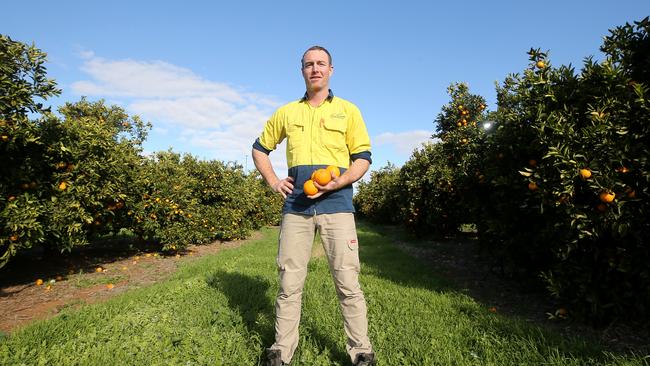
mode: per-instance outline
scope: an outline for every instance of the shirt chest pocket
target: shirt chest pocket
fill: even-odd
[[[347,121],[342,119],[329,119],[324,121],[323,127],[321,131],[321,143],[328,149],[339,151],[343,151],[347,150],[346,139]]]
[[[294,153],[300,148],[304,146],[306,137],[305,128],[304,123],[300,121],[294,122],[289,122],[286,127],[287,141],[287,150]]]

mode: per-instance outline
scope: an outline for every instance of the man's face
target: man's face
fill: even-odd
[[[318,91],[324,89],[329,89],[329,79],[333,72],[333,68],[329,61],[328,54],[321,50],[311,50],[304,55],[303,60],[302,72],[304,80],[305,80],[306,88],[311,91]]]

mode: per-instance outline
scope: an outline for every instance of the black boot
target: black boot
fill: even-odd
[[[281,357],[281,351],[277,349],[266,349],[266,353],[263,365],[266,366],[279,366],[286,365],[282,362]]]
[[[354,366],[370,366],[375,365],[375,357],[374,353],[360,353],[356,355],[354,362]]]

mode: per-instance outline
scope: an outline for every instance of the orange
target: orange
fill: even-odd
[[[64,190],[67,188],[67,183],[64,181],[60,183],[58,187],[59,189],[63,191]]]
[[[318,189],[315,187],[314,182],[310,179],[305,182],[303,186],[303,189],[306,195],[310,196],[315,194],[318,193]]]
[[[37,279],[36,281],[36,285],[40,286],[45,282],[41,279]]]
[[[109,283],[106,285],[109,290],[112,289],[113,289],[114,285],[111,283]]]
[[[340,175],[340,170],[337,166],[331,165],[329,165],[326,169],[328,172],[333,173],[335,177],[339,177]]]
[[[591,177],[592,173],[588,168],[582,168],[584,169],[580,169],[579,173],[582,179],[587,179]]]
[[[601,203],[597,205],[596,208],[599,212],[605,212],[607,210],[607,206],[605,204]]]
[[[313,180],[320,185],[323,186],[327,184],[331,181],[331,175],[329,171],[325,169],[319,169],[314,172],[314,178]]]
[[[615,196],[615,194],[610,192],[604,191],[602,191],[599,195],[600,200],[605,203],[610,203],[614,200]]]
[[[617,172],[621,173],[625,173],[629,172],[629,168],[628,168],[624,166],[619,168],[618,167]]]
[[[95,269],[96,270],[94,271],[98,273],[103,271],[103,268],[102,267],[98,267]]]
[[[534,159],[530,159],[528,163],[529,163],[530,166],[535,167],[537,166],[537,161]]]
[[[536,191],[538,188],[536,183],[534,182],[530,182],[528,185],[529,190],[534,191]]]
[[[544,62],[540,60],[540,62],[539,60],[536,64],[537,67],[541,69],[545,68],[545,66],[546,66]]]

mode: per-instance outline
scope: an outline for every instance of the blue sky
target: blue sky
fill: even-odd
[[[334,93],[360,106],[373,143],[374,170],[389,162],[400,165],[407,160],[412,149],[428,139],[435,129],[433,122],[442,105],[448,102],[447,88],[451,82],[468,82],[472,91],[487,98],[489,108],[495,109],[495,83],[528,66],[527,51],[532,47],[550,51],[551,65],[572,64],[579,68],[585,56],[601,57],[598,49],[609,29],[650,15],[650,0],[623,1],[446,1],[385,1],[237,1],[219,2],[197,1],[39,1],[3,3],[0,32],[20,41],[34,44],[48,53],[48,73],[64,91],[60,97],[49,100],[54,106],[86,96],[91,100],[104,99],[154,124],[144,149],[149,152],[169,149],[192,154],[201,158],[239,162],[251,169],[250,146],[270,114],[280,105],[303,96],[304,84],[299,70],[301,53],[311,45],[325,45],[332,53],[335,72],[330,83]],[[287,173],[283,147],[270,154],[279,176]]]

